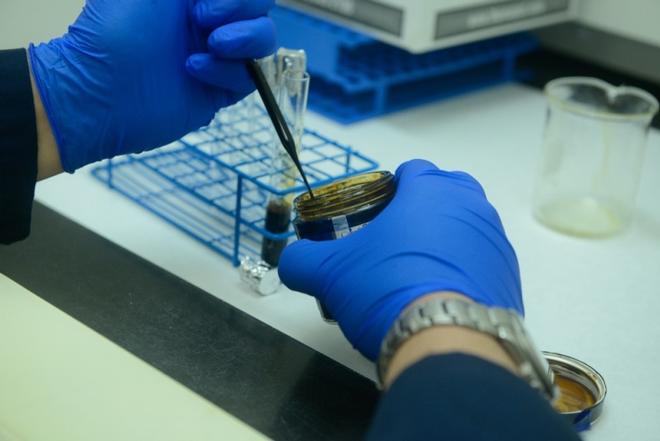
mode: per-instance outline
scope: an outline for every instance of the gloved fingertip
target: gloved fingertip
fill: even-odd
[[[204,63],[204,55],[200,54],[194,54],[189,56],[186,62],[185,66],[188,72],[193,74],[199,71]]]
[[[231,52],[235,44],[235,40],[242,38],[240,27],[239,29],[233,29],[228,26],[221,27],[213,31],[209,36],[207,41],[208,47],[220,56],[224,56],[226,52]],[[229,31],[233,30],[233,32]]]
[[[197,4],[193,8],[191,13],[194,21],[198,26],[205,30],[209,30],[232,23],[246,20],[250,20],[267,15],[275,4],[274,0],[196,0]]]
[[[207,6],[205,2],[199,2],[194,6],[192,14],[193,18],[196,25],[200,27],[204,28],[206,23],[207,10]]]
[[[282,279],[288,277],[294,267],[300,256],[304,254],[304,249],[309,247],[308,240],[302,239],[289,244],[283,251],[280,257],[280,263],[279,261],[278,271]]]
[[[457,181],[461,182],[463,186],[467,186],[466,187],[476,191],[481,195],[485,196],[486,194],[484,189],[480,182],[476,178],[470,174],[466,172],[460,171],[451,172],[451,176]]]
[[[214,30],[209,36],[207,42],[209,50],[215,55],[220,58],[236,59],[255,58],[261,58],[274,53],[276,42],[275,26],[271,19],[267,17],[260,17],[255,19],[246,21],[231,23],[220,27]]]
[[[186,64],[186,68],[189,74],[198,80],[210,86],[222,89],[227,93],[239,95],[243,97],[250,93],[254,90],[254,85],[247,71],[244,60],[232,60],[222,59],[209,54],[194,54],[187,59]]]
[[[312,294],[311,290],[317,275],[316,272],[318,269],[316,260],[323,254],[319,248],[322,243],[303,239],[294,242],[286,247],[281,255],[278,270],[279,275],[282,282],[291,289]]]
[[[404,163],[399,166],[396,172],[396,177],[397,181],[408,177],[417,175],[425,171],[434,170],[438,170],[438,167],[433,163],[429,161],[422,159],[414,159],[408,161]]]

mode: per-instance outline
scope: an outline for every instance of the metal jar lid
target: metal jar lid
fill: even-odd
[[[589,365],[575,358],[561,354],[549,352],[542,352],[555,376],[555,382],[558,392],[557,398],[553,401],[553,407],[570,422],[577,431],[588,430],[591,426],[601,415],[607,391],[606,383],[602,375]]]

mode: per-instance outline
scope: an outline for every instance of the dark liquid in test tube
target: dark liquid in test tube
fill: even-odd
[[[291,224],[291,216],[292,208],[290,203],[283,199],[273,199],[268,203],[265,222],[265,227],[268,232],[276,234],[282,234],[288,232]],[[265,237],[262,243],[262,251],[261,256],[263,261],[276,268],[279,264],[280,257],[284,249],[287,245],[289,239],[275,240]]]

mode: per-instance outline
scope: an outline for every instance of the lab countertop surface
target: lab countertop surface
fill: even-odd
[[[100,441],[135,439],[181,440],[200,439],[265,440],[262,435],[142,361],[0,274],[0,329],[4,338],[0,342],[0,387],[0,441],[46,440],[71,440],[86,439]]]
[[[445,169],[467,171],[479,179],[499,213],[520,260],[528,327],[539,349],[568,354],[587,362],[602,373],[608,384],[609,392],[601,420],[584,436],[586,440],[658,439],[657,394],[660,389],[660,321],[656,315],[660,308],[660,139],[659,131],[651,130],[635,220],[628,230],[609,239],[587,240],[563,236],[540,225],[531,216],[531,191],[539,157],[546,109],[543,95],[537,90],[518,85],[508,85],[348,127],[341,126],[310,113],[307,126],[377,159],[383,169],[395,170],[400,163],[413,158],[429,159]],[[312,298],[283,289],[274,296],[260,298],[240,283],[238,272],[229,262],[93,179],[86,169],[71,176],[60,176],[38,184],[36,200],[118,245],[89,246],[86,252],[126,253],[120,246],[143,259],[134,269],[105,266],[98,255],[89,255],[90,264],[80,270],[96,274],[76,274],[76,269],[64,269],[67,253],[59,255],[66,278],[82,277],[86,292],[95,291],[95,281],[113,279],[125,308],[130,297],[153,297],[155,311],[177,318],[176,325],[186,329],[171,329],[172,322],[155,320],[147,311],[113,311],[114,316],[131,315],[131,322],[143,335],[109,337],[185,385],[273,438],[289,439],[281,428],[268,433],[277,415],[271,415],[270,423],[250,421],[249,413],[229,400],[210,398],[204,382],[205,371],[197,366],[194,354],[186,346],[166,348],[187,358],[183,369],[178,361],[161,354],[142,355],[151,333],[199,333],[196,344],[214,346],[221,352],[222,332],[249,333],[251,328],[277,329],[276,340],[287,344],[298,357],[288,362],[289,377],[299,380],[293,397],[284,395],[275,408],[318,386],[314,374],[340,375],[333,388],[326,389],[338,407],[360,396],[356,419],[339,422],[347,427],[354,423],[363,430],[377,397],[368,380],[374,377],[373,366],[350,347],[337,328],[322,322]],[[159,309],[156,296],[161,268],[173,275],[161,281],[180,288],[182,295]],[[27,287],[62,309],[96,308],[92,299],[79,306],[70,298],[50,299],[35,288]],[[227,357],[242,357],[242,369],[250,369],[250,347],[230,346],[222,354]],[[279,391],[270,371],[262,370],[250,377]],[[151,282],[127,294],[131,278],[139,280],[145,272],[153,272]],[[234,328],[214,322],[239,314],[249,326]],[[87,326],[113,334],[122,334],[111,322],[97,323],[91,319]],[[0,262],[0,271],[26,275],[26,271]],[[52,246],[73,250],[78,246],[64,238]],[[37,216],[50,216],[47,208],[37,206]],[[309,402],[325,399],[315,391]],[[347,439],[363,432],[343,431]],[[343,397],[332,391],[337,388],[347,391]],[[320,409],[317,416],[322,421],[326,409]],[[67,234],[69,226],[62,226],[61,234]],[[219,315],[204,313],[215,308]]]

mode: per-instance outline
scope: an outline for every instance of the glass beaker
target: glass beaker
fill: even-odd
[[[544,88],[549,107],[547,116],[541,164],[534,191],[534,214],[539,221],[551,228],[567,234],[588,237],[607,236],[619,231],[629,224],[634,210],[650,123],[658,109],[658,101],[649,93],[633,87],[615,87],[598,79],[583,77],[569,77],[552,81]]]

